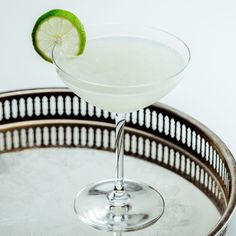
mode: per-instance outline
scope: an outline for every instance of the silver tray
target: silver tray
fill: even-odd
[[[86,226],[77,219],[73,211],[73,200],[78,190],[89,183],[113,177],[114,155],[109,152],[114,152],[114,118],[113,114],[100,110],[85,102],[66,89],[60,88],[51,89],[36,89],[10,92],[0,94],[0,235],[29,235],[38,236],[75,235],[90,236],[94,235],[139,236],[178,236],[225,235],[228,223],[235,207],[236,199],[236,165],[231,153],[220,139],[206,127],[187,115],[161,104],[154,105],[128,116],[125,133],[126,177],[141,181],[157,188],[165,198],[166,204],[166,210],[161,220],[150,227],[139,231],[127,233],[115,233],[99,231]]]

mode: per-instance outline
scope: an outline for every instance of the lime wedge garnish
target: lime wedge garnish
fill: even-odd
[[[77,17],[72,13],[68,11],[59,9],[55,9],[48,12],[42,15],[36,22],[32,32],[32,39],[33,45],[38,54],[46,60],[52,63],[52,52],[55,45],[59,46],[61,51],[67,54],[72,55],[77,55],[81,54],[84,50],[86,42],[86,36],[83,25]]]

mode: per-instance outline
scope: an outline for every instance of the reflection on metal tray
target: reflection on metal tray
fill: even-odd
[[[0,94],[0,186],[1,190],[0,199],[0,231],[8,235],[114,235],[110,233],[97,231],[80,223],[73,214],[72,201],[77,191],[85,184],[112,176],[113,171],[111,168],[113,159],[108,151],[113,151],[115,135],[113,115],[87,104],[66,89],[54,88],[56,89],[44,89],[26,90]],[[231,153],[218,137],[203,125],[186,115],[171,108],[159,104],[131,114],[127,118],[125,141],[125,152],[127,160],[128,177],[140,180],[160,189],[167,201],[167,209],[164,217],[150,228],[121,235],[191,235],[225,235],[227,224],[235,207],[236,197],[235,187],[236,165]],[[67,147],[77,148],[72,150]]]

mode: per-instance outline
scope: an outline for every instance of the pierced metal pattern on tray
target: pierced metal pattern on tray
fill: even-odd
[[[125,133],[125,153],[150,162],[155,163],[180,175],[192,183],[208,196],[222,215],[221,219],[208,235],[225,235],[227,223],[234,209],[236,198],[235,186],[236,167],[232,155],[227,148],[216,135],[194,119],[171,108],[158,104],[128,115]],[[8,152],[31,148],[44,147],[83,147],[114,151],[115,145],[114,114],[100,110],[85,102],[66,89],[36,89],[6,93],[0,95],[0,153]]]

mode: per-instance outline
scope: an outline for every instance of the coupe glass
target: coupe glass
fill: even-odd
[[[81,190],[76,197],[74,203],[74,210],[82,221],[98,229],[103,230],[119,232],[131,231],[141,229],[150,225],[155,222],[162,216],[165,206],[164,200],[160,193],[155,189],[145,184],[131,180],[124,179],[124,137],[125,115],[128,112],[135,111],[145,107],[157,101],[165,95],[176,86],[182,77],[182,73],[188,64],[190,59],[190,51],[184,42],[170,33],[150,27],[129,25],[117,25],[98,25],[87,28],[87,48],[92,40],[111,38],[123,38],[149,40],[173,49],[181,56],[183,63],[173,74],[169,74],[168,77],[161,80],[134,85],[113,86],[112,84],[93,82],[86,80],[87,76],[76,76],[70,69],[70,65],[76,57],[63,54],[57,44],[54,48],[53,53],[53,61],[58,74],[63,81],[72,91],[85,100],[100,108],[115,113],[116,125],[116,139],[115,143],[116,151],[116,161],[115,178],[110,180],[101,181],[90,185]],[[84,58],[83,54],[80,59],[82,66]],[[96,76],[96,74],[90,73],[90,76]]]

